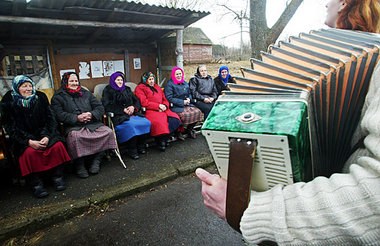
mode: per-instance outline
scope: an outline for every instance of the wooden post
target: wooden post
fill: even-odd
[[[59,84],[60,79],[58,78],[57,77],[56,65],[55,63],[54,52],[53,47],[51,42],[48,42],[48,56],[51,69],[53,84],[54,88],[53,89],[55,90],[59,88],[60,86],[60,82]]]
[[[175,52],[177,56],[176,61],[176,66],[179,67],[183,68],[183,29],[178,29],[176,35],[176,48]]]
[[[125,49],[124,52],[124,70],[125,78],[126,82],[130,81],[130,77],[129,64],[129,53],[127,49]]]

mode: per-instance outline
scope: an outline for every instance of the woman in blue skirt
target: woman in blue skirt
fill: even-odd
[[[141,105],[139,99],[135,96],[130,88],[125,85],[125,79],[123,73],[117,72],[110,75],[109,85],[106,86],[103,92],[102,100],[106,113],[111,112],[115,115],[112,119],[115,126],[116,135],[119,143],[123,143],[126,142],[129,156],[133,159],[138,159],[140,154],[146,154],[144,135],[150,132],[151,123],[140,113]]]

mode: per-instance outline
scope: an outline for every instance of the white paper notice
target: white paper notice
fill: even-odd
[[[113,61],[114,65],[114,68],[115,72],[120,72],[124,73],[124,60],[116,60],[118,61]]]
[[[112,75],[115,71],[114,66],[114,62],[112,61],[103,61],[103,66],[104,76],[108,76]]]
[[[93,78],[99,78],[103,77],[103,72],[102,61],[92,61],[90,62],[91,68],[92,79]]]
[[[86,62],[79,62],[79,79],[90,79],[89,74],[90,72],[90,68],[88,63]]]
[[[62,79],[63,74],[67,72],[75,72],[75,69],[68,69],[64,70],[60,70],[60,76]]]
[[[135,69],[141,69],[141,59],[139,58],[133,58],[134,68]]]

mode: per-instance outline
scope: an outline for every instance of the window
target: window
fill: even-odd
[[[46,68],[47,66],[47,62],[45,57],[43,56],[36,55],[30,56],[20,56],[14,55],[16,56],[8,56],[4,57],[3,62],[3,72],[5,72],[4,76],[13,76],[25,74],[36,74],[42,69]]]

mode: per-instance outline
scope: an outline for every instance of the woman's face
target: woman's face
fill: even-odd
[[[153,76],[150,76],[147,81],[147,82],[149,86],[154,86],[155,80]]]
[[[118,87],[122,87],[123,85],[123,80],[122,76],[118,76],[115,80],[115,84],[116,83]]]
[[[334,28],[336,27],[336,23],[339,16],[340,11],[346,6],[346,4],[344,0],[328,0],[330,1],[326,4],[326,8],[327,16],[326,14],[325,24],[330,27]]]
[[[76,90],[78,88],[79,84],[79,82],[77,76],[75,74],[71,74],[69,77],[68,82],[68,88],[72,90]]]
[[[204,66],[203,66],[199,68],[199,72],[202,77],[206,77],[207,75],[207,68]]]
[[[23,97],[27,97],[32,95],[33,91],[33,87],[31,83],[29,82],[24,82],[19,88],[19,92]]]
[[[179,69],[178,68],[175,72],[175,78],[179,81],[181,81],[182,77],[182,73],[183,74],[181,70]]]
[[[224,80],[227,76],[228,72],[226,69],[224,69],[221,71],[221,75]]]

